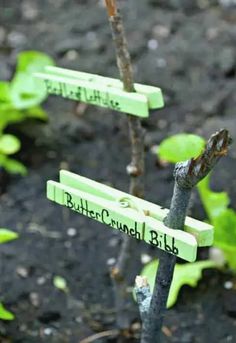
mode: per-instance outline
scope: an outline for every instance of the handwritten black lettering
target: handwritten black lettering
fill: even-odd
[[[155,246],[156,247],[160,247],[160,241],[158,239],[158,233],[156,231],[152,230],[150,231],[151,239],[149,242],[151,244]]]
[[[88,217],[99,221],[103,223],[129,235],[139,240],[141,240],[142,239],[141,234],[138,229],[138,223],[134,221],[134,225],[133,227],[129,227],[129,225],[118,220],[112,217],[112,214],[107,209],[95,210],[91,210],[89,207],[89,203],[88,201],[81,198],[77,198],[76,201],[73,196],[68,192],[64,192],[64,202],[66,206],[67,207],[79,213]]]
[[[100,213],[96,212],[96,220],[100,221],[101,215]]]
[[[94,96],[93,101],[97,103],[99,106],[101,102],[101,98],[100,91],[96,90],[94,92]]]
[[[133,237],[139,240],[141,240],[141,236],[139,231],[138,233],[137,222],[135,222],[135,227],[130,229],[129,234]]]
[[[66,205],[69,209],[73,209],[74,207],[73,203],[72,202],[72,196],[67,192],[63,193],[66,195]]]
[[[96,219],[96,215],[95,215],[94,211],[91,211],[90,209],[89,213],[89,217],[93,219]]]
[[[49,80],[44,80],[45,85],[48,93],[50,94],[54,93],[53,92],[52,82]]]
[[[108,210],[104,209],[103,209],[101,213],[101,218],[103,223],[107,225],[110,225],[110,222],[107,222],[105,218],[108,217],[109,217],[109,213]]]
[[[48,94],[52,94],[66,98],[74,100],[81,101],[92,104],[106,107],[110,108],[114,110],[121,111],[121,107],[120,103],[113,98],[112,100],[113,95],[108,92],[101,91],[97,89],[88,89],[85,87],[78,86],[70,84],[71,85],[61,82],[53,81],[46,79],[44,81]]]

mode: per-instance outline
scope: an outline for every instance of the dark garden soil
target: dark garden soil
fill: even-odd
[[[126,116],[91,106],[80,105],[75,115],[76,104],[51,96],[44,108],[49,112],[50,123],[33,125],[29,123],[9,130],[17,130],[23,141],[22,152],[19,157],[29,168],[28,176],[24,178],[14,177],[2,179],[1,186],[3,191],[0,200],[0,226],[14,229],[20,233],[20,239],[10,244],[2,245],[0,251],[0,283],[1,299],[7,307],[17,315],[14,322],[0,322],[0,342],[29,343],[39,342],[58,343],[78,343],[84,338],[95,333],[115,328],[112,289],[108,271],[119,250],[121,239],[120,234],[84,217],[72,213],[48,201],[45,195],[45,184],[48,179],[57,179],[59,168],[64,168],[127,191],[129,181],[125,171],[130,155]],[[236,72],[236,8],[225,8],[226,1],[206,0],[199,1],[179,0],[131,0],[122,2],[128,38],[135,69],[136,81],[160,86],[165,91],[166,109],[152,112],[150,118],[143,123],[147,131],[146,138],[146,198],[164,206],[169,206],[173,184],[172,172],[174,166],[159,167],[152,149],[165,137],[178,132],[193,132],[207,137],[221,127],[229,128],[234,139],[236,130],[235,110],[236,104],[235,82]],[[102,1],[56,0],[0,0],[0,79],[10,79],[13,73],[17,52],[28,49],[37,49],[52,55],[60,66],[116,77],[118,76],[109,27]],[[204,276],[197,289],[186,287],[182,289],[176,306],[167,312],[163,342],[189,343],[222,342],[236,342],[236,292],[225,290],[225,281],[235,280],[231,274],[214,270],[204,271]],[[236,143],[234,142],[228,157],[223,159],[214,171],[212,187],[217,190],[229,191],[234,208],[236,197]],[[197,194],[194,194],[190,214],[199,219],[205,219]],[[64,277],[68,284],[68,292],[64,293],[53,286],[53,278],[56,274]],[[130,318],[135,328],[139,322],[137,307],[132,302]],[[157,251],[148,246],[140,244],[140,251],[155,257]],[[138,273],[139,261],[135,261],[131,278]],[[95,342],[117,342],[106,338]],[[200,252],[200,258],[207,257],[207,251]]]

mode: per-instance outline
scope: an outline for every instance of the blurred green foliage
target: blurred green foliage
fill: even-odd
[[[8,242],[9,242],[18,238],[18,234],[17,233],[10,230],[4,228],[0,228],[0,244],[2,244]],[[12,320],[15,318],[13,313],[12,313],[5,309],[5,308],[1,302],[0,304],[0,319],[5,320]]]
[[[199,156],[204,148],[205,144],[205,140],[197,135],[181,133],[182,134],[177,134],[170,137],[162,141],[158,149],[158,155],[160,159],[171,163],[175,163],[187,160]]]
[[[213,192],[210,188],[210,176],[201,181],[198,186],[199,193],[210,222],[214,227],[215,232],[214,237],[214,246],[222,250],[224,254],[225,259],[232,270],[236,273],[236,211],[228,207],[230,203],[230,198],[226,192]]]
[[[25,175],[27,170],[23,164],[9,157],[9,155],[14,154],[20,150],[21,146],[20,140],[16,137],[12,135],[3,133],[8,125],[21,122],[30,118],[40,119],[44,121],[47,120],[47,115],[40,106],[47,96],[45,87],[41,84],[33,77],[32,73],[42,71],[46,65],[54,65],[53,60],[48,56],[40,52],[34,51],[26,51],[19,54],[17,60],[16,72],[13,78],[10,82],[4,81],[0,81],[0,166],[4,168],[11,173],[18,173]]]
[[[202,271],[207,268],[216,267],[216,263],[207,259],[206,261],[199,261],[192,263],[180,264],[176,264],[169,294],[167,304],[167,308],[171,307],[176,303],[178,296],[180,290],[183,285],[188,285],[192,287],[196,287],[198,283],[202,276]],[[158,268],[158,259],[147,264],[143,269],[140,276],[146,276],[148,280],[152,293],[153,291],[156,277],[156,273]]]

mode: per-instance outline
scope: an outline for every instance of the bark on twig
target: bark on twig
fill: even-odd
[[[152,296],[149,284],[148,283],[147,277],[137,276],[135,282],[136,286],[135,288],[136,300],[138,304],[141,318],[143,322],[148,314],[149,309]]]
[[[106,4],[114,43],[115,43],[117,62],[121,79],[123,82],[124,90],[128,92],[133,92],[134,90],[133,74],[131,60],[129,53],[122,20],[118,10],[116,0],[106,0]],[[137,242],[128,236],[123,236],[123,242],[116,266],[113,269],[111,273],[113,281],[116,300],[115,299],[117,314],[117,327],[122,330],[127,330],[130,324],[128,320],[127,311],[125,311],[127,300],[127,286],[125,278],[125,274],[132,253],[134,253]],[[130,193],[135,196],[144,197],[144,131],[141,124],[141,120],[138,117],[127,115],[129,124],[129,128],[131,143],[131,163],[127,168],[127,172],[130,177]]]
[[[164,221],[165,225],[173,229],[183,229],[186,215],[191,194],[192,188],[209,173],[221,157],[227,154],[229,144],[231,143],[231,139],[227,130],[223,129],[211,136],[208,142],[203,153],[198,158],[187,161],[188,162],[177,163],[174,173],[175,181],[174,192],[169,213]],[[176,257],[163,251],[160,251],[159,265],[156,277],[154,290],[150,304],[145,304],[150,308],[141,309],[143,322],[141,343],[159,343],[160,341],[161,330],[169,292],[173,276],[176,261]],[[142,293],[142,287],[138,291]]]

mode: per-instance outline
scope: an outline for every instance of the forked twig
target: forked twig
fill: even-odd
[[[175,172],[175,176],[177,183],[181,186],[185,188],[191,188],[204,178],[215,165],[221,157],[226,155],[228,151],[228,147],[231,142],[231,138],[230,138],[227,130],[223,129],[218,132],[212,135],[206,145],[204,152],[200,156],[185,163],[180,163],[176,165]]]
[[[114,286],[117,317],[117,327],[123,331],[126,331],[129,327],[129,320],[126,308],[127,298],[127,288],[125,272],[127,272],[127,265],[131,259],[131,255],[135,253],[137,242],[128,236],[123,236],[123,242],[116,266],[112,270],[111,274]],[[128,92],[133,92],[134,90],[133,74],[131,61],[124,30],[123,22],[117,6],[116,0],[106,0],[106,4],[114,43],[115,43],[117,62],[121,78],[123,82],[124,90]],[[131,143],[131,162],[127,169],[127,171],[130,177],[130,192],[131,194],[142,198],[144,194],[144,131],[141,124],[141,121],[138,117],[127,115],[129,124],[129,128]]]
[[[183,229],[192,189],[200,181],[212,170],[221,157],[227,154],[229,145],[231,144],[231,139],[227,130],[223,129],[210,137],[202,154],[198,157],[185,162],[177,163],[174,172],[175,183],[174,192],[171,203],[170,211],[164,221],[165,225],[173,229]],[[139,295],[139,300],[142,299],[141,304],[139,303],[140,312],[143,322],[141,343],[160,343],[161,330],[170,288],[173,276],[176,260],[175,256],[159,250],[159,264],[155,282],[155,285],[151,301],[148,292],[146,292],[145,287],[140,287],[136,284],[136,291]]]

